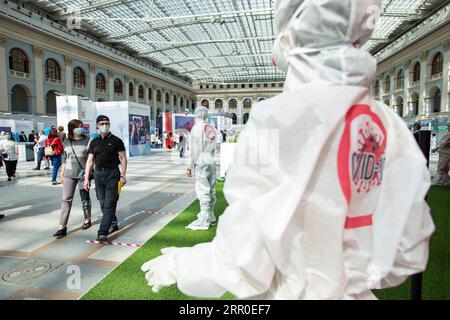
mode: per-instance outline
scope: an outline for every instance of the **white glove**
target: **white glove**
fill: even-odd
[[[165,248],[161,250],[162,255],[147,262],[142,265],[141,270],[146,273],[145,277],[148,282],[148,285],[153,287],[152,290],[154,292],[159,292],[160,289],[171,285],[176,283],[175,261],[173,256],[174,248]]]

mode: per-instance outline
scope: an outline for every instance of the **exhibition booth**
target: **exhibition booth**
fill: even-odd
[[[79,119],[83,122],[85,133],[94,138],[98,135],[96,127],[96,119],[97,115],[104,114],[110,118],[111,126],[111,132],[123,140],[128,157],[147,155],[151,153],[150,120],[150,106],[127,101],[119,101],[93,102],[82,98],[78,96],[59,96],[57,99],[57,124],[67,128],[67,123],[73,119]]]
[[[4,119],[0,119],[0,132],[2,131],[7,132],[11,132],[11,136],[14,138],[17,143],[19,155],[18,156],[18,161],[22,162],[34,160],[33,149],[34,142],[18,142],[20,133],[22,130],[26,134],[27,138],[30,132],[34,129],[33,122],[28,120]]]

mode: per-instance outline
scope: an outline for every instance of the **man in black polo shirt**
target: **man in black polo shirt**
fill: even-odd
[[[123,187],[126,183],[126,176],[127,160],[123,141],[110,132],[110,122],[108,117],[100,114],[97,118],[97,127],[100,131],[100,135],[91,142],[88,151],[88,157],[86,165],[86,173],[84,183],[84,187],[87,191],[90,188],[89,177],[95,163],[94,177],[97,197],[99,201],[103,215],[98,234],[97,241],[109,241],[106,235],[119,229],[116,214],[116,207],[119,196],[118,191],[118,182],[121,181]],[[121,165],[121,171],[119,171],[118,165]]]

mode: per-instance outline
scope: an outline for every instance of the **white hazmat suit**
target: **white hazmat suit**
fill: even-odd
[[[195,123],[191,130],[189,146],[190,145],[187,168],[194,171],[195,181],[195,190],[200,203],[200,207],[201,211],[198,215],[196,220],[186,227],[193,230],[207,230],[211,224],[216,222],[216,218],[214,214],[214,208],[216,200],[216,168],[214,158],[218,133],[216,129],[207,122],[208,110],[206,107],[200,106],[195,109]]]
[[[398,116],[390,109],[373,98],[368,91],[376,70],[376,60],[359,47],[369,39],[380,10],[380,0],[282,0],[275,4],[275,27],[280,32],[273,51],[276,65],[287,68],[284,93],[255,105],[237,146],[233,163],[229,168],[224,193],[229,205],[221,217],[213,241],[196,245],[191,248],[167,248],[162,251],[163,255],[144,264],[141,270],[148,271],[145,278],[155,291],[174,282],[184,294],[205,297],[219,297],[228,291],[241,298],[284,299],[374,299],[371,288],[397,286],[409,276],[425,269],[428,257],[428,243],[434,227],[424,198],[430,185],[426,162],[412,135]],[[256,155],[258,161],[247,160]]]

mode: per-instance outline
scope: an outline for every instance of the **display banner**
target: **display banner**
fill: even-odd
[[[104,114],[110,118],[111,126],[111,132],[123,140],[128,157],[147,155],[151,153],[150,136],[150,124],[149,120],[150,114],[150,108],[149,106],[126,101],[113,101],[109,102],[97,102],[96,107],[97,115]]]
[[[177,114],[172,115],[174,119],[173,123],[175,124],[175,130],[185,129],[186,130],[190,132],[195,122],[195,116],[193,115]]]

